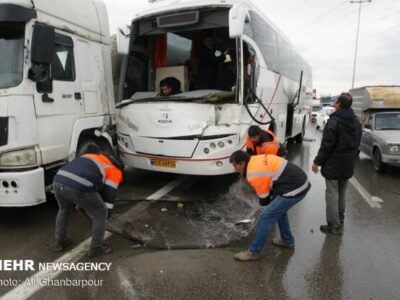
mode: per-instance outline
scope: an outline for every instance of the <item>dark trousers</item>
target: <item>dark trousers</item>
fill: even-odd
[[[67,186],[57,183],[53,183],[53,188],[57,202],[58,202],[59,210],[56,218],[55,231],[55,237],[56,241],[64,241],[67,236],[67,226],[69,214],[73,209],[75,204],[79,205],[92,220],[92,239],[90,247],[92,250],[103,246],[107,217],[107,207],[99,194],[95,192],[93,193],[86,193],[75,190]]]

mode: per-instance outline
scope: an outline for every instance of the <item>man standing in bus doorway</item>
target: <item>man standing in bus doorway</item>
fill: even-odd
[[[281,239],[273,239],[272,243],[276,245],[288,248],[294,248],[294,238],[291,232],[287,213],[289,209],[300,201],[305,197],[311,186],[307,176],[301,168],[276,155],[261,155],[249,156],[245,151],[236,151],[231,155],[230,160],[236,172],[245,177],[250,185],[254,188],[262,206],[266,206],[261,213],[258,220],[255,236],[252,241],[248,250],[235,254],[234,258],[241,261],[258,260],[262,250],[270,232],[276,222],[278,223]]]
[[[336,111],[331,115],[326,124],[324,130],[320,148],[312,166],[312,171],[317,174],[321,165],[321,174],[325,178],[326,186],[325,201],[326,199],[326,213],[327,225],[320,226],[321,232],[341,235],[343,230],[345,207],[345,193],[348,182],[348,179],[352,177],[360,143],[362,130],[361,125],[358,119],[351,108],[352,102],[352,96],[348,93],[342,93],[337,98],[334,104]]]
[[[284,156],[283,147],[282,150],[278,139],[272,131],[267,129],[262,129],[256,125],[251,125],[248,130],[248,134],[246,142],[246,152],[250,155],[271,154],[275,155]]]
[[[121,162],[115,157],[109,154],[101,152],[99,147],[95,144],[89,144],[84,151],[85,154],[62,167],[57,173],[54,179],[53,186],[55,196],[59,206],[59,210],[56,219],[55,237],[56,243],[53,252],[60,252],[68,248],[72,244],[72,240],[67,238],[67,225],[68,217],[75,205],[79,205],[92,220],[92,238],[88,256],[94,257],[108,253],[112,251],[111,245],[104,244],[104,237],[106,226],[106,221],[111,215],[115,200],[117,189],[123,178],[122,172],[123,166]]]

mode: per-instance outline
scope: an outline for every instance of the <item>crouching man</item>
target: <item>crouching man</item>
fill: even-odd
[[[68,248],[73,243],[66,235],[68,215],[76,204],[92,219],[92,238],[88,256],[93,257],[109,253],[112,249],[110,245],[104,244],[104,237],[107,219],[111,216],[118,186],[122,181],[123,176],[122,172],[123,166],[121,162],[115,157],[109,154],[101,152],[97,145],[90,143],[86,149],[85,154],[62,167],[57,173],[54,179],[53,188],[59,209],[56,219],[55,235],[56,243],[53,252],[60,252]]]
[[[289,162],[283,158],[275,155],[262,155],[250,156],[246,153],[242,151],[236,151],[231,155],[230,160],[236,172],[245,177],[250,185],[254,188],[262,206],[266,206],[259,216],[255,235],[248,250],[235,254],[234,258],[241,261],[257,260],[258,259],[270,232],[276,222],[278,223],[281,239],[273,239],[273,244],[289,248],[294,248],[294,238],[291,232],[287,213],[289,209],[305,197],[311,186],[307,177],[303,170],[296,165]]]

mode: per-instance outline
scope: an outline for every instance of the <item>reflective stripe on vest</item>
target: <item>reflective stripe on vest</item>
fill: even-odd
[[[258,197],[263,198],[269,196],[274,181],[278,179],[284,170],[287,164],[287,160],[277,156],[273,155],[257,155],[251,157],[247,167],[247,171],[246,178],[250,185],[254,188],[256,192]]]
[[[56,174],[67,178],[74,181],[87,187],[93,187],[94,185],[94,184],[86,179],[75,174],[71,173],[67,171],[61,170],[59,170]]]
[[[247,136],[246,145],[246,146],[252,150],[255,155],[266,154],[264,155],[271,154],[275,155],[278,153],[279,147],[279,141],[278,139],[273,132],[267,129],[264,129],[263,131],[273,137],[273,141],[265,142],[260,145],[255,147],[255,149],[254,150],[254,145],[249,136]],[[263,153],[262,154],[262,150],[263,146],[265,148]]]

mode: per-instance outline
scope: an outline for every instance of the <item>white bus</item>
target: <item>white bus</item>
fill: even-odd
[[[233,169],[229,162],[230,154],[239,149],[244,149],[248,127],[254,124],[274,130],[281,142],[288,141],[302,142],[309,117],[312,98],[311,69],[281,32],[250,2],[226,0],[181,1],[155,1],[148,10],[137,14],[131,23],[129,32],[120,31],[117,36],[119,53],[124,55],[121,71],[117,117],[118,146],[121,158],[129,166],[141,169],[182,174],[203,175],[216,175],[232,173]],[[173,76],[179,80],[182,92],[169,96],[162,96],[159,92],[160,80]]]
[[[115,130],[115,105],[113,91],[111,69],[111,50],[107,11],[101,0],[0,0],[0,206],[32,206],[46,201],[46,187],[50,186],[53,176],[59,167],[75,157],[88,142],[95,142],[106,151],[110,150],[112,142],[111,136]]]

